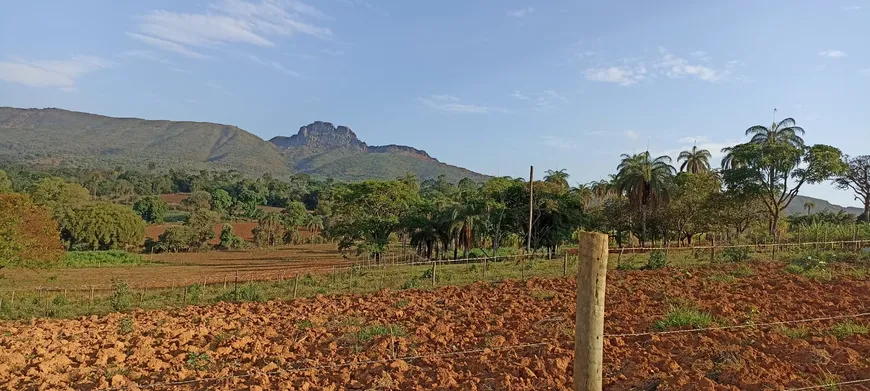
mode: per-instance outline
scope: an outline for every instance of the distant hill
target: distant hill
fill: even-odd
[[[318,121],[306,126],[301,127],[297,134],[288,137],[278,136],[268,141],[279,148],[292,164],[295,171],[356,181],[371,178],[395,178],[414,171],[421,179],[430,179],[442,174],[450,181],[455,183],[466,177],[478,181],[487,180],[487,176],[462,168],[442,163],[424,151],[411,147],[398,145],[370,146],[358,139],[356,135],[350,128],[343,126],[337,127],[330,123]]]
[[[268,142],[236,126],[202,122],[147,120],[135,118],[116,118],[52,108],[42,109],[26,109],[0,107],[0,162],[18,162],[54,166],[105,167],[144,167],[153,162],[160,168],[204,169],[234,169],[249,175],[257,176],[267,173],[280,176],[299,172],[346,181],[373,179],[393,179],[413,171],[423,180],[435,178],[443,174],[454,183],[466,177],[479,181],[486,180],[487,176],[440,162],[421,150],[400,145],[370,146],[363,142],[347,127],[335,127],[327,122],[317,122],[301,128],[298,133],[289,137],[276,137]]]
[[[805,203],[809,201],[813,202],[816,206],[812,209],[812,213],[816,213],[824,211],[835,212],[842,210],[846,212],[857,216],[863,213],[863,209],[855,207],[844,207],[832,204],[830,202],[820,199],[798,195],[784,211],[786,215],[800,214],[804,214],[807,212],[804,208]]]

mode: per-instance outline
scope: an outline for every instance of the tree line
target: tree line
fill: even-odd
[[[533,184],[522,178],[498,177],[480,183],[465,179],[453,184],[444,177],[422,181],[412,174],[393,180],[343,183],[301,175],[280,179],[265,175],[254,180],[232,171],[159,171],[152,165],[146,171],[92,170],[77,168],[56,168],[41,171],[27,167],[6,167],[6,172],[0,171],[0,191],[5,209],[0,218],[0,255],[8,259],[45,257],[53,249],[145,249],[149,251],[186,251],[204,249],[215,236],[214,225],[240,220],[256,221],[255,245],[270,246],[296,242],[300,228],[306,228],[336,242],[341,251],[369,254],[377,260],[391,246],[399,245],[426,258],[468,257],[472,251],[487,255],[528,243],[532,249],[552,252],[572,240],[577,230],[608,232],[619,246],[654,242],[691,244],[694,239],[720,237],[726,240],[782,240],[789,227],[816,221],[782,214],[804,185],[832,181],[837,188],[851,190],[866,207],[857,221],[866,222],[870,213],[870,156],[847,157],[833,146],[804,144],[804,131],[790,118],[767,126],[753,126],[745,131],[748,141],[724,149],[725,156],[719,169],[711,168],[711,152],[695,147],[679,154],[676,168],[669,156],[654,157],[648,152],[623,155],[614,175],[604,180],[571,186],[566,170],[550,170]],[[167,229],[157,240],[144,240],[144,225],[162,223],[170,207],[159,195],[169,193],[190,193],[180,206],[187,214],[184,224]],[[221,231],[219,249],[239,248],[246,245],[226,223]],[[26,236],[41,243],[56,233],[57,242],[44,246],[47,252],[22,255]],[[842,223],[851,219],[842,215],[819,215],[822,219]],[[264,211],[264,205],[280,211]]]

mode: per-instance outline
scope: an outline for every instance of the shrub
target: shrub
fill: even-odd
[[[143,218],[147,223],[158,224],[163,223],[165,215],[168,209],[168,202],[157,196],[146,196],[136,201],[133,205],[133,210]]]
[[[132,304],[132,294],[127,283],[120,281],[113,282],[113,293],[110,299],[110,303],[113,310],[117,312],[123,312],[129,310]]]
[[[667,256],[665,252],[661,250],[655,250],[650,253],[648,262],[645,268],[649,270],[654,270],[664,268],[667,264]]]
[[[244,244],[244,240],[240,237],[234,234],[232,224],[224,224],[221,231],[220,237],[220,241],[219,248],[227,250],[241,248]]]
[[[62,238],[69,243],[71,249],[90,250],[103,250],[122,249],[141,246],[144,240],[145,223],[130,207],[106,202],[97,202],[75,207],[60,219]]]
[[[726,261],[734,263],[739,262],[746,261],[750,259],[749,249],[746,247],[729,247],[723,250],[723,256]]]
[[[0,268],[9,265],[27,265],[33,264],[52,265],[64,254],[56,221],[52,220],[51,213],[47,208],[35,205],[27,195],[10,193],[0,195]]]
[[[803,256],[792,261],[792,265],[796,266],[804,271],[817,270],[825,270],[827,267],[827,261],[820,256],[815,254],[811,254]]]
[[[193,284],[187,288],[187,294],[189,302],[194,303],[198,303],[202,299],[203,291],[203,286],[199,284]]]

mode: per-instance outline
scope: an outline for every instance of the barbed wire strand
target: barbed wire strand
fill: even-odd
[[[486,353],[512,350],[551,345],[546,342],[540,342],[499,347],[482,348],[444,353],[398,357],[389,359],[361,361],[299,368],[281,368],[274,371],[259,373],[251,373],[239,375],[233,375],[168,382],[152,383],[145,385],[132,384],[108,389],[106,391],[117,391],[126,390],[131,388],[150,389],[161,387],[181,386],[206,382],[211,382],[227,380],[248,378],[258,376],[271,376],[284,373],[291,373],[311,371],[315,371],[376,364],[385,364],[397,361],[409,361],[432,358],[437,358],[455,356],[476,353]]]
[[[745,328],[766,327],[779,325],[814,322],[819,321],[854,318],[858,318],[870,316],[870,311],[849,315],[839,315],[824,317],[811,318],[795,320],[781,321],[758,323],[751,323],[739,325],[713,327],[678,330],[674,330],[653,332],[631,333],[607,334],[604,335],[605,338],[615,338],[628,337],[645,336],[662,335],[690,333],[708,331],[738,329]]]

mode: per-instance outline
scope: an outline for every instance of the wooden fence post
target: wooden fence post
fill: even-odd
[[[580,240],[577,285],[575,331],[574,391],[601,391],[603,386],[603,344],[606,276],[608,255],[608,239],[607,234],[580,232]]]
[[[185,284],[183,291],[183,306],[186,306],[187,304],[187,287]]]
[[[566,251],[563,262],[562,273],[563,277],[566,277],[567,275],[567,269],[568,255],[567,251]]]
[[[297,296],[298,287],[299,279],[299,274],[298,271],[295,275],[293,293],[293,298],[295,299]]]
[[[434,288],[436,285],[436,270],[437,260],[435,260],[432,265],[432,284]]]
[[[483,272],[483,281],[486,281],[487,279],[488,260],[488,257],[484,257]]]
[[[711,265],[715,260],[716,248],[715,240],[715,236],[711,236],[711,252],[710,261]]]

